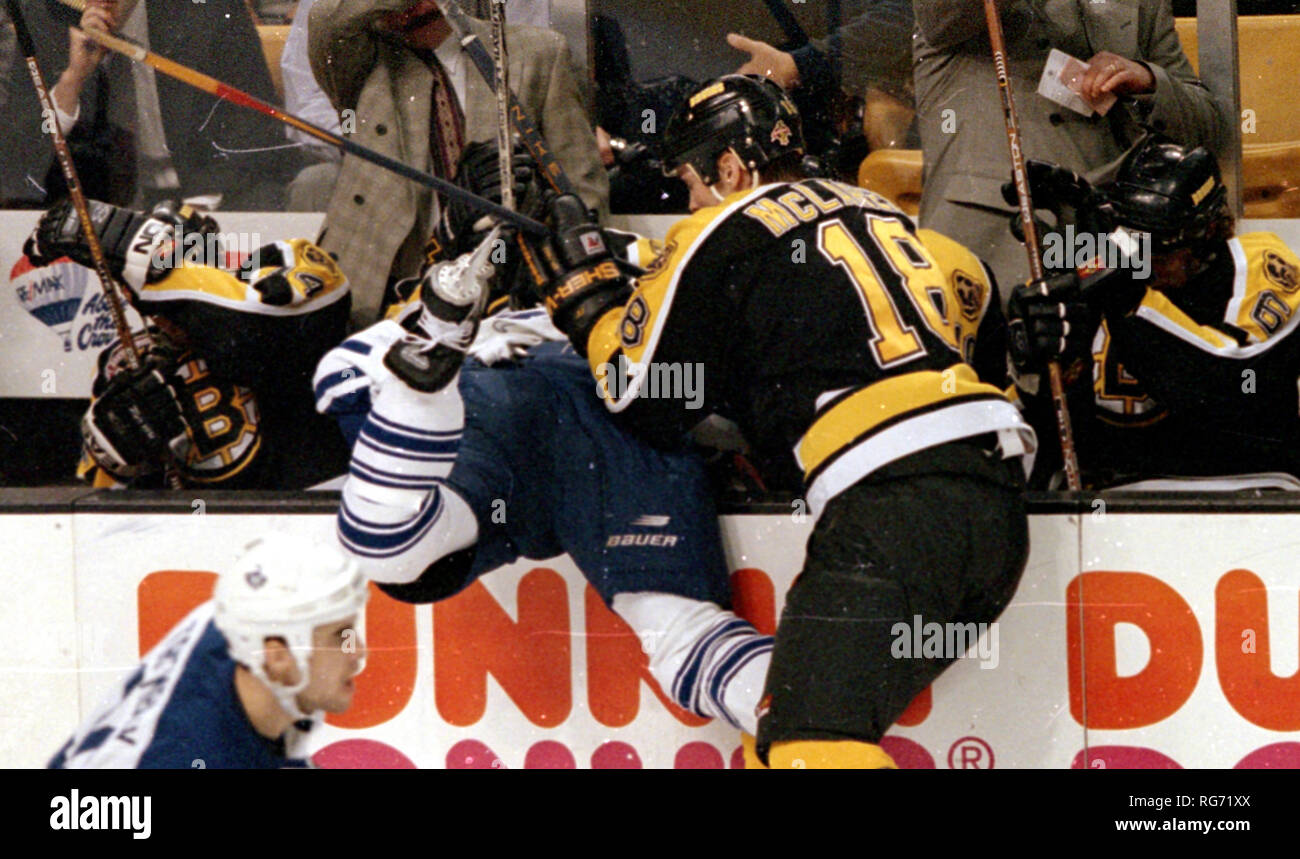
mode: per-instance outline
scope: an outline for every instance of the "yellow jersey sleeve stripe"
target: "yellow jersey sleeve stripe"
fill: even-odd
[[[982,276],[987,280],[986,268],[981,260],[968,249],[943,234],[927,229],[918,229],[916,234],[921,243],[935,259],[945,273],[958,269],[970,272],[972,276]]]
[[[663,250],[664,244],[658,240],[641,237],[628,246],[628,262],[641,268],[647,268],[652,262]]]
[[[1225,313],[1225,321],[1247,332],[1251,342],[1259,343],[1277,335],[1276,329],[1271,335],[1260,322],[1259,317],[1275,320],[1291,317],[1300,309],[1300,258],[1272,232],[1258,232],[1239,236],[1229,242],[1236,268],[1233,297]]]
[[[158,283],[145,286],[140,292],[141,302],[195,301],[239,312],[246,312],[269,316],[289,317],[303,315],[333,304],[350,293],[346,288],[328,290],[301,304],[277,306],[262,304],[256,291],[243,281],[228,272],[211,267],[186,265]]]
[[[1282,327],[1266,340],[1246,345],[1241,345],[1224,333],[1209,326],[1199,325],[1161,293],[1149,288],[1136,313],[1138,317],[1167,333],[1206,352],[1226,359],[1243,360],[1255,357],[1271,348],[1287,336],[1300,320],[1300,314],[1292,314]]]
[[[1244,249],[1238,237],[1228,240],[1228,247],[1233,260],[1234,272],[1232,296],[1227,305],[1224,317],[1225,321],[1234,324],[1241,317],[1243,304],[1247,301],[1247,291],[1249,268],[1249,263]]]
[[[981,324],[988,311],[992,297],[995,280],[989,266],[965,246],[942,234],[929,229],[918,229],[916,235],[926,250],[935,260],[952,292],[951,298],[955,298],[962,306],[949,311],[954,319],[963,316]],[[959,287],[958,273],[966,275],[979,291],[978,308],[966,308],[962,301],[963,295]],[[975,315],[971,318],[968,314],[973,310]]]
[[[1026,472],[1031,467],[1033,455],[1037,448],[1036,435],[1014,406],[1000,396],[976,397],[939,403],[934,407],[908,416],[903,420],[880,426],[868,435],[849,444],[806,478],[806,496],[812,516],[819,517],[828,501],[879,468],[929,447],[994,432],[1004,456],[1024,454]]]

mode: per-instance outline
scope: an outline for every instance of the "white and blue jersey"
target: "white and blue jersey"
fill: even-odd
[[[304,760],[287,758],[283,741],[270,741],[256,732],[237,697],[234,684],[235,667],[225,639],[213,622],[214,603],[208,602],[195,609],[144,657],[139,667],[128,676],[51,759],[50,768],[272,769],[307,765]]]
[[[363,478],[384,486],[385,456],[397,485],[416,485],[409,476],[423,459],[438,458],[444,442],[453,445],[444,458],[455,462],[443,484],[461,496],[471,507],[479,526],[474,559],[457,591],[484,573],[521,558],[543,559],[567,553],[607,604],[620,592],[656,591],[730,606],[730,588],[713,501],[701,457],[684,444],[679,450],[659,451],[622,429],[603,406],[584,359],[566,342],[543,342],[530,348],[522,359],[489,367],[471,358],[463,364],[458,385],[464,409],[464,426],[458,440],[419,433],[419,428],[387,425],[370,412],[369,385],[352,370],[317,378],[317,400],[338,418],[349,443],[373,447],[364,458],[354,452],[353,469],[364,468]],[[433,489],[420,515],[397,528],[372,526],[343,509],[338,530],[345,547],[358,554],[392,552],[394,540],[414,545],[413,531],[431,527],[439,512],[439,490]],[[341,347],[354,350],[371,348],[355,337]]]
[[[544,309],[500,314],[483,321],[472,351],[493,366],[468,358],[462,365],[457,386],[429,393],[414,393],[382,366],[385,354],[406,332],[396,320],[381,322],[343,342],[323,359],[314,379],[318,410],[336,416],[354,448],[338,516],[338,535],[342,546],[390,596],[410,602],[432,602],[452,596],[483,574],[520,558],[543,559],[567,553],[605,603],[635,630],[653,634],[658,645],[647,655],[650,673],[680,706],[705,717],[721,718],[752,733],[773,641],[730,611],[730,585],[713,501],[702,458],[684,440],[673,450],[656,449],[625,430],[603,405],[587,364],[550,323]]]

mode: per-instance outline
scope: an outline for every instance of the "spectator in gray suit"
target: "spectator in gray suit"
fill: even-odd
[[[1216,146],[1232,132],[1230,120],[1195,75],[1178,40],[1169,0],[999,0],[1007,46],[1008,70],[1026,157],[1052,162],[1101,180],[1142,134],[1143,123],[1187,146]],[[1010,178],[1010,158],[982,0],[913,0],[918,32],[914,44],[916,94],[925,167],[920,225],[951,236],[985,259],[994,269],[1004,301],[1015,284],[1028,279],[1026,251],[1008,229],[1014,210],[1004,202],[999,189]],[[1083,116],[1036,93],[1047,55],[1055,47],[1091,65],[1083,86],[1089,96],[1109,92],[1122,98],[1106,115]]]

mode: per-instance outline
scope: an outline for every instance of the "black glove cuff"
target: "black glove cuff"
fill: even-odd
[[[631,285],[627,280],[621,278],[615,281],[610,281],[601,287],[592,290],[571,303],[558,306],[553,312],[552,320],[556,327],[568,337],[577,352],[585,358],[588,353],[588,341],[597,323],[610,310],[625,305],[633,291]]]

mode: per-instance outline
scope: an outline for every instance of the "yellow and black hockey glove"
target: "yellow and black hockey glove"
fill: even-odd
[[[112,376],[83,417],[81,427],[85,450],[97,465],[116,478],[129,479],[157,468],[172,457],[184,462],[189,447],[190,432],[183,415],[178,390],[180,382],[175,376],[176,364],[168,358],[149,354],[138,369],[124,369]]]
[[[586,356],[588,336],[598,320],[611,308],[625,304],[632,292],[631,281],[622,271],[610,250],[602,231],[593,221],[583,202],[575,195],[562,195],[554,199],[548,206],[550,235],[544,239],[524,238],[524,262],[537,294],[550,314],[556,327],[569,337],[577,352]]]

